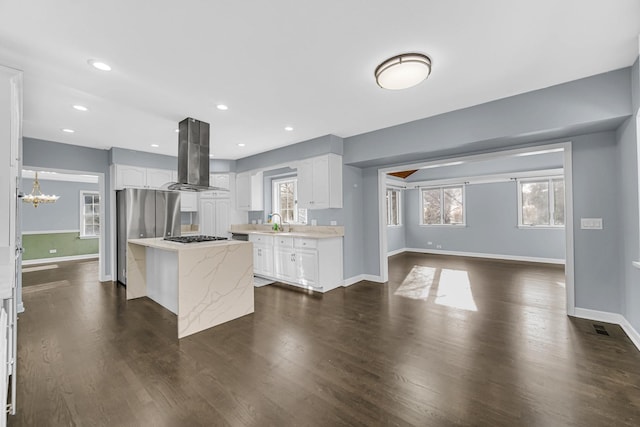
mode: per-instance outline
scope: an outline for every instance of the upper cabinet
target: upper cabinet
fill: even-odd
[[[238,174],[236,178],[236,204],[238,210],[249,211],[258,211],[264,209],[263,180],[263,172],[248,173],[244,173]]]
[[[198,193],[194,192],[190,192],[180,191],[180,208],[181,212],[198,212]]]
[[[343,204],[342,199],[342,157],[333,153],[300,161],[298,165],[298,206],[301,208],[313,209],[342,208]]]
[[[210,186],[230,190],[230,178],[229,174],[219,174],[215,173],[217,174],[210,174]]]
[[[148,168],[117,164],[115,167],[115,183],[116,181],[115,189],[118,190],[126,188],[143,188],[158,189],[166,183],[174,181],[172,175],[173,171],[169,170]]]

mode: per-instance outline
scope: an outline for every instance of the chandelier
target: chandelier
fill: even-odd
[[[23,202],[32,204],[36,209],[40,204],[47,203],[55,203],[59,198],[59,196],[53,195],[46,195],[41,192],[40,186],[38,178],[38,172],[35,172],[35,178],[32,190],[30,194],[23,196]]]

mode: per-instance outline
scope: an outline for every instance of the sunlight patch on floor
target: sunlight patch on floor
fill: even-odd
[[[398,296],[414,299],[426,300],[427,299],[436,274],[436,268],[414,265],[414,266],[398,288],[394,294]]]
[[[437,290],[436,304],[469,311],[477,311],[477,307],[472,295],[469,277],[467,271],[443,269],[441,272],[439,283]]]

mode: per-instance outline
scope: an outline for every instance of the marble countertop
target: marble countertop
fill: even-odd
[[[227,240],[195,243],[181,243],[166,241],[162,238],[145,238],[141,239],[128,239],[128,243],[154,248],[177,252],[179,251],[199,249],[211,247],[228,246],[230,245],[247,244],[247,242],[231,240]]]
[[[285,229],[289,226],[289,231],[282,231],[275,232],[271,230],[271,225],[269,224],[256,225],[252,224],[242,224],[240,225],[232,225],[230,231],[231,233],[242,234],[270,235],[275,236],[309,238],[318,239],[342,237],[344,236],[344,227],[340,226],[323,226],[285,225]]]

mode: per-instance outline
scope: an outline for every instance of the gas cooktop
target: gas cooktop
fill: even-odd
[[[192,243],[207,242],[214,241],[227,240],[227,237],[221,237],[202,235],[195,235],[191,236],[185,236],[169,237],[165,237],[164,240],[173,242],[182,243]]]

